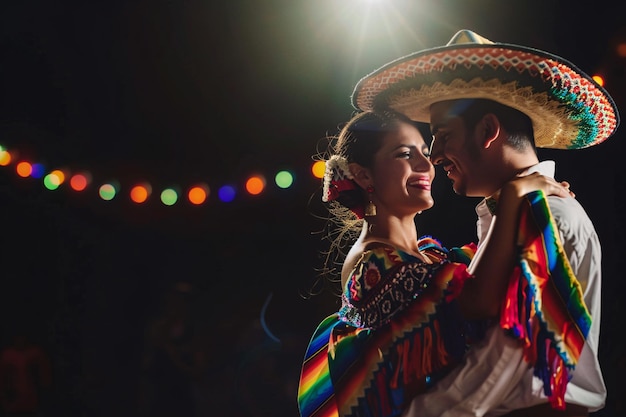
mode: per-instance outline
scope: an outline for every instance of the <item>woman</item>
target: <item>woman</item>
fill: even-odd
[[[537,190],[560,196],[569,196],[567,188],[549,178],[537,175],[517,179],[507,184],[500,193],[491,244],[482,249],[480,255],[490,262],[476,262],[470,271],[466,265],[474,255],[475,245],[449,250],[430,237],[419,239],[414,221],[415,215],[433,206],[431,186],[434,175],[427,144],[413,122],[397,113],[362,113],[357,115],[341,130],[331,156],[327,161],[322,200],[331,204],[331,212],[347,222],[361,227],[360,234],[346,256],[341,270],[342,304],[340,311],[326,318],[315,332],[306,354],[300,382],[298,399],[301,416],[399,416],[411,398],[423,391],[459,361],[469,345],[480,333],[480,326],[469,319],[495,318],[508,284],[498,277],[506,276],[512,271],[515,243],[515,219],[524,194]]]

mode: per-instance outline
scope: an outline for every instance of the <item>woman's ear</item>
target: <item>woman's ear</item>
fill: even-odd
[[[490,147],[493,142],[499,137],[501,129],[501,125],[499,119],[495,114],[491,113],[487,113],[482,120],[483,130],[484,128],[483,142],[482,144],[485,149]]]
[[[357,163],[349,163],[348,167],[352,175],[354,180],[361,188],[365,189],[373,183],[373,179],[371,173],[369,169],[364,167]]]

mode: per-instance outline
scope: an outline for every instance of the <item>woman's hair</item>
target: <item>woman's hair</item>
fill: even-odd
[[[402,122],[416,125],[412,120],[401,114],[389,111],[383,112],[363,112],[355,114],[340,130],[338,135],[329,137],[329,142],[326,150],[321,156],[326,162],[335,155],[345,158],[346,163],[356,163],[366,168],[373,168],[375,154],[382,148],[383,140],[388,133],[397,130]],[[357,213],[361,213],[368,202],[366,192],[350,179],[343,179],[354,183],[347,187],[342,187],[327,203],[329,216],[325,233],[325,239],[331,243],[327,252],[322,252],[326,255],[321,273],[322,276],[327,276],[334,281],[338,280],[336,268],[342,264],[349,246],[355,241],[361,231],[363,220]],[[328,175],[324,181],[329,181]],[[329,188],[326,183],[324,189]]]
[[[374,164],[374,157],[381,147],[384,138],[388,133],[398,129],[400,123],[415,123],[405,116],[394,112],[387,111],[385,112],[364,112],[356,114],[350,121],[345,124],[333,142],[332,138],[325,156],[328,161],[333,155],[343,157],[347,163],[356,163],[365,168],[372,169]],[[336,198],[329,202],[331,207],[340,211],[332,210],[340,219],[352,227],[359,216],[353,214],[362,212],[367,202],[366,193],[354,182],[354,187],[339,192]],[[342,210],[348,209],[344,215],[339,214]]]

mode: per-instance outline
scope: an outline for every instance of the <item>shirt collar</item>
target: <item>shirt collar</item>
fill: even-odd
[[[528,168],[520,174],[523,176],[528,175],[536,172],[542,175],[554,178],[555,172],[555,161],[549,160],[539,162],[539,163]],[[487,197],[479,203],[476,207],[476,211],[479,216],[487,211],[492,215],[495,215],[496,201],[493,197]]]

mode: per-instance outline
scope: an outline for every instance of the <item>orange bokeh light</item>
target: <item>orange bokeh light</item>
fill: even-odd
[[[54,181],[56,184],[57,185],[63,184],[65,180],[65,175],[63,171],[59,170],[53,170],[49,175],[52,177],[54,177]]]
[[[6,151],[7,150],[3,150],[1,151],[0,152],[0,166],[6,166],[10,164],[12,158],[10,152]]]
[[[199,205],[205,202],[207,198],[209,190],[206,186],[199,185],[191,188],[188,192],[188,199],[192,204]]]
[[[257,195],[259,194],[264,190],[265,186],[265,180],[261,177],[257,176],[253,176],[248,179],[245,185],[246,189],[249,193],[253,195]]]
[[[23,162],[19,162],[16,166],[16,171],[18,175],[24,178],[25,178],[31,175],[32,171],[32,166],[29,162],[21,161]]]
[[[130,192],[130,197],[132,201],[139,204],[145,202],[148,198],[150,194],[150,187],[146,185],[142,184],[143,185],[137,185],[132,188]]]
[[[591,78],[595,81],[601,86],[604,86],[604,78],[599,75],[595,75]]]
[[[84,191],[90,182],[90,177],[86,174],[76,174],[71,177],[70,181],[70,185],[73,190],[78,191]]]
[[[324,177],[325,169],[325,161],[318,161],[314,162],[311,169],[312,173],[316,178],[320,178],[320,179]]]

